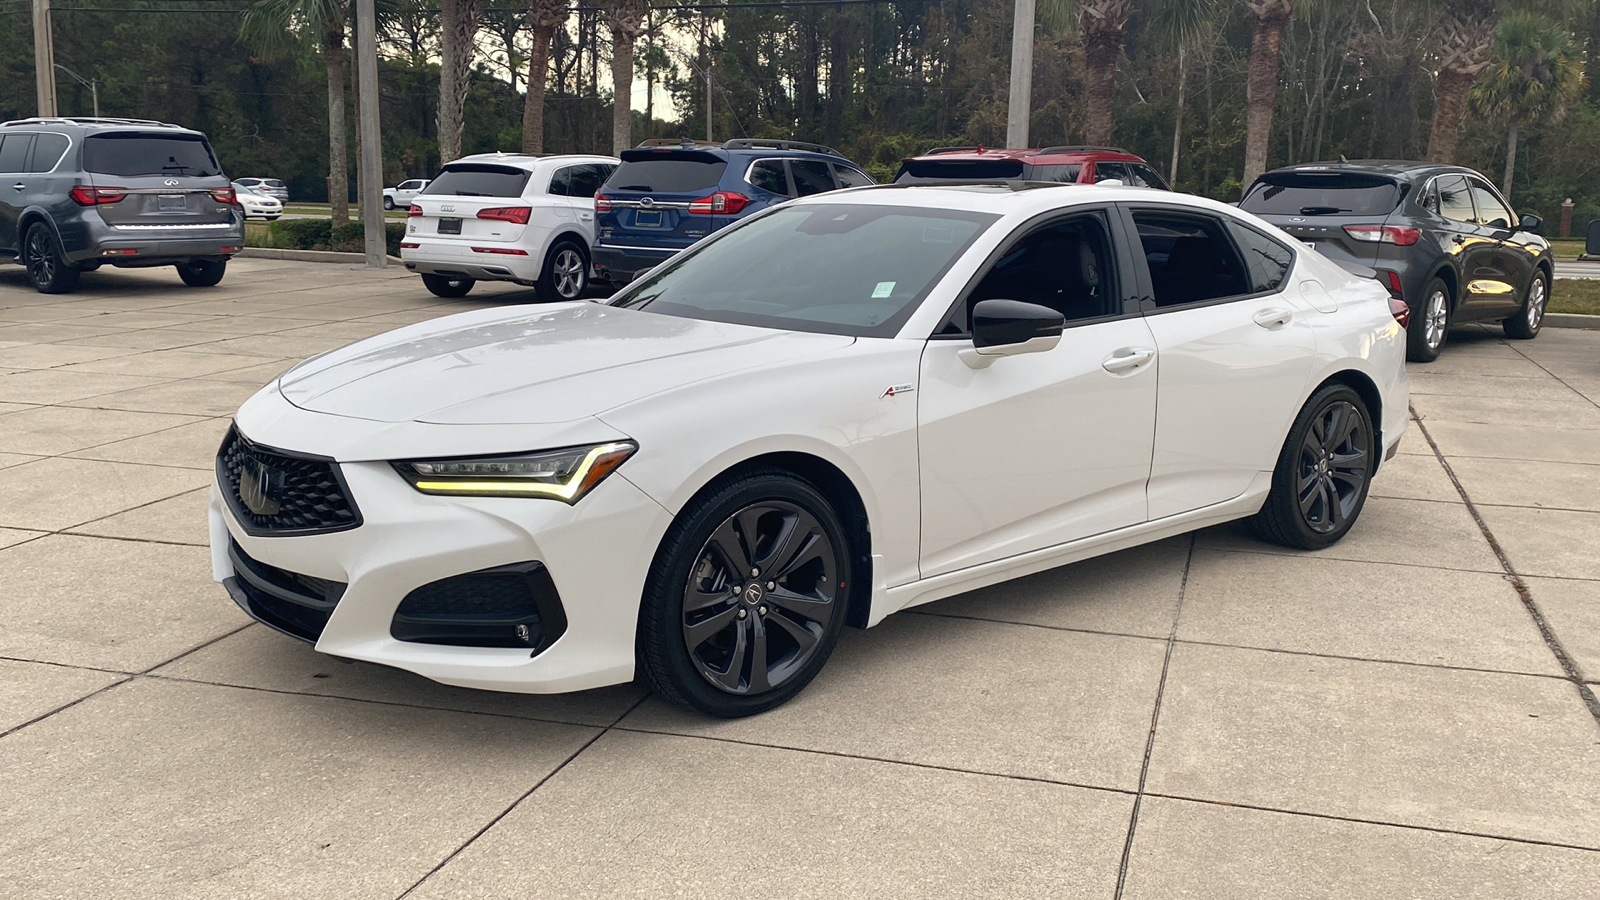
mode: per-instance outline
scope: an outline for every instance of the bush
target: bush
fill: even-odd
[[[352,252],[365,252],[365,232],[363,223],[353,222],[334,228],[329,219],[297,219],[275,221],[259,227],[256,223],[246,223],[246,246],[282,249]],[[385,223],[387,253],[391,256],[399,256],[399,245],[405,233],[405,223]]]

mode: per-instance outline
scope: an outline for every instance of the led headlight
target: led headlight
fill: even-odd
[[[509,456],[394,462],[394,467],[417,490],[426,494],[469,496],[541,497],[574,503],[593,488],[637,450],[637,445],[630,440]]]

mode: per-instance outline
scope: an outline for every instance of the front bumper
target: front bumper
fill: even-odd
[[[446,684],[516,692],[556,693],[626,682],[633,677],[638,605],[653,553],[671,516],[617,472],[574,505],[544,499],[428,496],[415,491],[384,461],[343,461],[339,467],[363,515],[360,527],[332,533],[286,536],[249,535],[214,485],[209,510],[213,574],[248,613],[273,627],[314,643],[318,652],[405,669]],[[533,649],[420,643],[395,638],[395,621],[403,599],[418,589],[449,577],[535,563],[543,567],[560,599],[564,628],[551,644]],[[336,598],[311,624],[274,621],[240,600],[241,565],[232,547],[259,564],[337,589],[301,592]],[[337,429],[340,418],[307,412],[279,411],[287,418],[314,418],[322,429]],[[298,429],[292,427],[253,436],[267,444]],[[252,427],[242,414],[241,430]]]
[[[401,256],[407,270],[420,274],[433,274],[454,278],[466,278],[479,281],[512,281],[528,285],[536,283],[541,274],[542,260],[531,255],[489,254],[475,252],[466,243],[420,240],[408,235],[406,241],[420,244],[415,248],[402,248]],[[521,247],[508,246],[504,249],[526,249]]]

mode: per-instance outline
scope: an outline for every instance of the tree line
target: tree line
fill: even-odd
[[[1555,219],[1561,199],[1574,197],[1580,222],[1600,215],[1600,86],[1585,78],[1585,63],[1600,36],[1600,4],[1593,0],[1038,0],[1030,129],[1034,146],[1085,143],[1123,145],[1168,171],[1177,187],[1229,200],[1266,167],[1326,158],[1420,158],[1460,162],[1494,173],[1517,205]],[[430,175],[444,162],[473,151],[614,152],[650,137],[779,137],[821,141],[887,178],[901,157],[952,144],[1004,145],[1013,0],[520,0],[377,0],[380,40],[379,86],[386,182]],[[99,86],[103,114],[167,119],[207,131],[232,174],[282,176],[296,197],[333,199],[336,219],[346,218],[354,153],[353,3],[348,0],[55,0],[56,59]],[[0,58],[11,77],[0,83],[0,115],[32,113],[32,56],[25,2],[0,0]],[[88,89],[64,79],[59,87],[62,111],[88,114]]]

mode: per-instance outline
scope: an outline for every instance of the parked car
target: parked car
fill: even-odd
[[[595,198],[599,229],[594,259],[601,276],[622,284],[725,226],[786,200],[839,189],[876,184],[873,178],[829,147],[794,141],[737,139],[717,144],[684,140],[651,140],[622,153],[622,163]]]
[[[897,610],[1108,552],[1245,517],[1267,538],[1294,548],[1325,548],[1349,532],[1408,425],[1403,303],[1250,215],[1204,198],[1125,187],[1070,189],[1001,185],[877,187],[798,198],[719,231],[603,303],[484,309],[409,326],[302,362],[244,404],[220,452],[210,507],[213,572],[248,615],[336,657],[386,664],[459,686],[550,694],[645,679],[664,697],[718,717],[754,714],[791,698],[821,669],[844,626],[869,627]]]
[[[462,297],[480,280],[510,281],[535,287],[542,300],[569,300],[581,297],[589,285],[594,229],[594,194],[620,161],[612,157],[576,155],[537,157],[497,153],[468,156],[446,164],[409,207],[407,232],[400,249],[407,270],[420,273],[426,287],[438,297]]]
[[[288,200],[288,190],[284,182],[275,178],[247,177],[234,180],[236,182],[280,201],[280,203],[286,204]]]
[[[263,218],[271,221],[280,218],[283,212],[283,203],[276,198],[260,192],[255,189],[235,182],[234,186],[238,203],[243,210],[246,218]]]
[[[401,207],[407,207],[413,202],[415,198],[429,183],[429,179],[413,179],[401,182],[396,188],[383,188],[383,209],[391,210]]]
[[[987,149],[980,146],[939,148],[920,156],[903,160],[894,183],[919,183],[960,180],[964,181],[1013,180],[1090,184],[1112,181],[1129,186],[1169,189],[1167,183],[1143,158],[1119,148],[1088,146],[1059,146],[1040,149]]]
[[[1530,339],[1538,335],[1550,296],[1554,259],[1548,241],[1536,234],[1542,223],[1537,215],[1518,215],[1484,176],[1469,168],[1429,163],[1385,161],[1338,161],[1291,166],[1265,173],[1251,185],[1239,205],[1330,256],[1371,267],[1391,293],[1410,307],[1409,359],[1430,362],[1441,352],[1450,324],[1471,321],[1499,322],[1509,338]]]
[[[0,178],[12,187],[0,194],[0,257],[24,264],[35,289],[45,293],[68,293],[77,287],[81,273],[108,264],[119,267],[175,266],[185,284],[198,287],[215,285],[223,278],[228,260],[243,248],[243,211],[205,136],[197,131],[149,120],[102,118],[34,118],[0,123]]]

